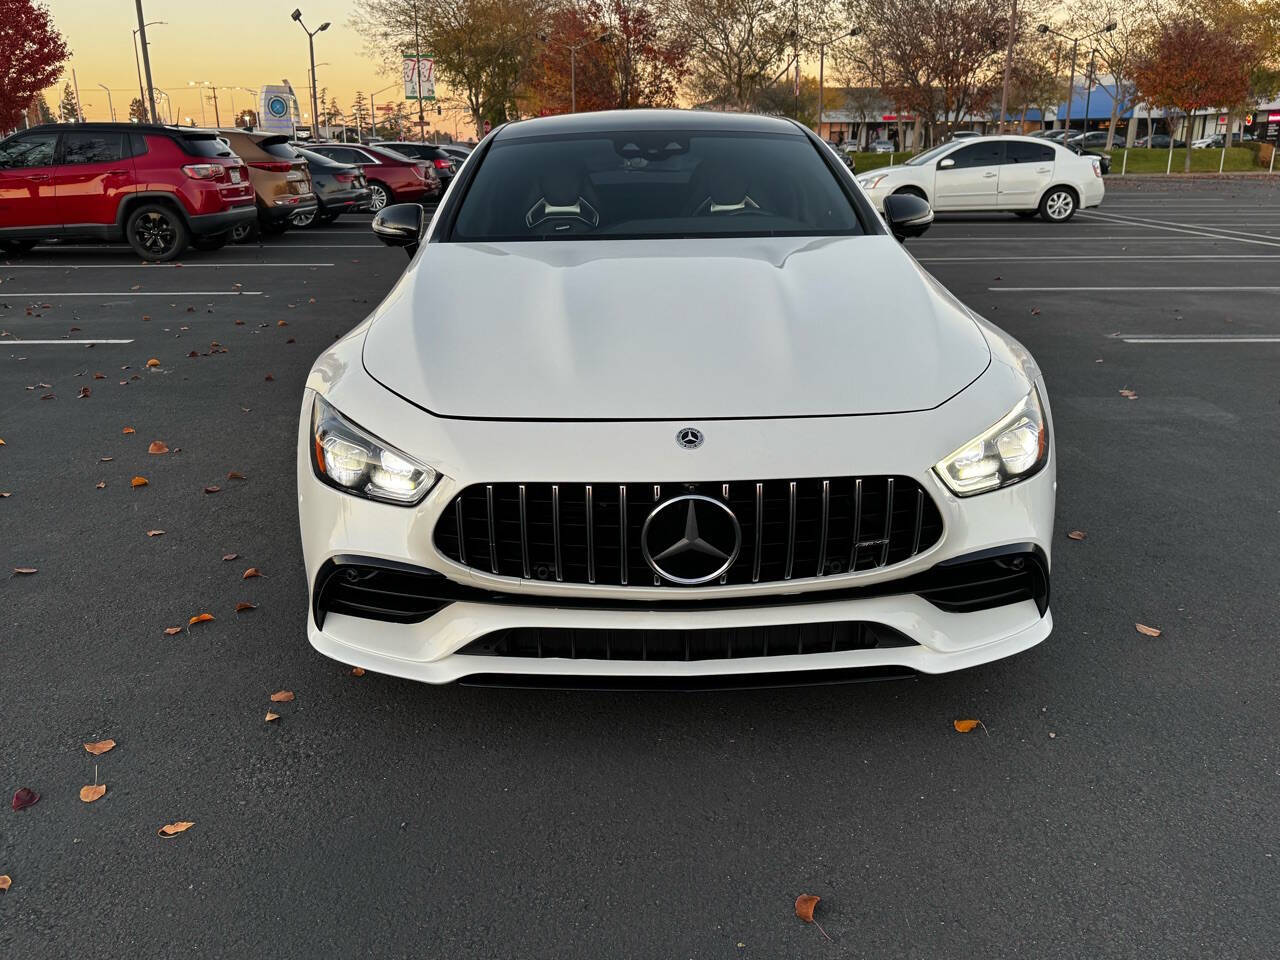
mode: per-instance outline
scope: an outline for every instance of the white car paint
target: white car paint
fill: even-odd
[[[910,592],[852,598],[832,592],[896,581],[976,552],[1022,545],[1050,557],[1056,487],[1056,454],[1050,428],[1044,467],[1021,482],[972,497],[957,497],[932,467],[997,422],[1034,387],[1051,417],[1041,371],[1020,344],[963,306],[887,235],[856,237],[541,241],[529,243],[423,243],[406,272],[369,318],[319,356],[308,378],[299,420],[297,482],[304,562],[313,601],[307,633],[315,649],[342,662],[401,677],[441,684],[476,674],[673,678],[886,666],[936,673],[969,667],[1025,650],[1050,634],[1053,616],[1030,599],[967,614],[945,611]],[[823,576],[806,571],[783,583],[673,585],[554,582],[457,563],[439,549],[432,534],[460,491],[476,484],[596,483],[698,484],[715,480],[896,475],[915,479],[942,513],[940,541],[901,563]],[[852,620],[885,624],[910,637],[911,646],[715,660],[532,659],[459,653],[472,641],[508,628],[725,629]],[[504,602],[457,600],[421,623],[394,623],[331,612],[318,624],[314,608],[316,581],[327,561],[353,556],[438,572],[457,585],[503,595]],[[406,506],[368,501],[320,481],[312,464],[312,410],[316,396],[380,440],[440,472],[439,480],[420,503]],[[844,300],[855,287],[860,305],[835,319],[822,305]],[[685,426],[703,431],[705,443],[688,450],[675,441]],[[674,599],[699,601],[680,610],[663,605]]]
[[[857,178],[875,207],[883,211],[884,198],[898,192],[913,192],[925,197],[938,212],[1034,211],[1057,190],[1070,190],[1075,198],[1067,218],[1079,208],[1095,207],[1102,202],[1105,190],[1096,158],[1078,155],[1043,138],[1006,136],[971,138],[952,143],[920,155],[927,162],[902,164],[865,172]],[[1046,152],[1046,158],[1022,162],[964,162],[977,152],[999,149],[1010,143],[1032,144]]]

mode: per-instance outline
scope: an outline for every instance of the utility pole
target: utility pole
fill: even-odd
[[[853,26],[846,32],[825,40],[816,41],[807,40],[811,43],[816,43],[819,49],[820,57],[818,100],[818,116],[815,130],[821,137],[821,130],[824,105],[824,98],[825,48],[839,40],[857,35],[861,32],[859,27]]]
[[[417,0],[413,0],[413,5],[415,40],[415,67],[414,71],[418,112],[419,138],[421,142],[425,142],[426,138],[425,131],[425,117],[422,99],[421,56],[420,29]]]
[[[149,59],[149,53],[146,35],[146,23],[143,11],[142,0],[135,0],[138,23],[138,32],[140,36],[142,59],[145,70],[147,92],[149,99],[150,114],[152,122],[159,122],[154,93],[151,67]]]
[[[999,119],[997,133],[1002,135],[1005,130],[1010,84],[1012,62],[1015,43],[1017,19],[1017,0],[1012,0],[1012,7],[1010,17],[1006,55],[1003,74],[1003,80]]]
[[[217,86],[212,86],[212,96],[215,113],[215,126],[220,127],[220,117],[218,105],[217,90]]]
[[[76,109],[78,122],[85,123],[85,118],[81,104],[81,100],[78,88],[78,82],[76,78],[76,72],[73,68],[72,72],[73,86],[76,104]]]
[[[1078,37],[1072,37],[1050,27],[1046,24],[1042,24],[1037,27],[1037,32],[1041,34],[1052,33],[1057,36],[1072,43],[1072,52],[1069,85],[1066,104],[1065,129],[1070,130],[1071,113],[1074,90],[1075,69],[1077,61],[1078,46],[1081,41],[1092,39],[1102,34],[1114,31],[1118,24],[1113,20],[1092,33]],[[1084,126],[1087,130],[1088,116],[1084,121]]]
[[[312,107],[311,116],[312,140],[317,139],[316,132],[318,125],[318,113],[317,88],[315,70],[314,35],[326,31],[331,25],[329,21],[324,22],[314,31],[307,28],[303,22],[300,9],[295,9],[291,14],[291,19],[297,22],[308,36],[311,68],[311,103]]]
[[[109,112],[110,118],[112,122],[116,122],[116,116],[114,110],[110,89],[106,85],[99,83],[98,86],[106,92],[108,98]]]

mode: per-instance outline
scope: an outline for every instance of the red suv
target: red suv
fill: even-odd
[[[68,125],[42,125],[20,132],[0,142],[0,254],[21,254],[47,238],[117,241],[124,238],[144,260],[167,261],[178,258],[189,244],[206,251],[225,245],[235,225],[256,220],[255,196],[243,161],[213,134],[171,127],[136,124],[88,123]]]
[[[308,150],[340,163],[360,166],[365,176],[370,192],[369,208],[376,212],[389,204],[421,201],[438,198],[442,192],[440,179],[428,161],[413,159],[400,154],[393,150],[359,144],[327,143],[305,144]]]

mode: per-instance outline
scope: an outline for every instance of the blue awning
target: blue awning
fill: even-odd
[[[1109,83],[1096,83],[1091,90],[1078,78],[1073,91],[1070,114],[1073,120],[1084,119],[1087,105],[1089,120],[1106,120],[1110,118],[1114,99],[1112,93],[1114,86]],[[1057,115],[1060,120],[1065,117],[1068,105],[1064,102],[1059,105]],[[1132,118],[1133,110],[1131,105],[1117,115],[1121,118]],[[1122,101],[1130,99],[1122,87],[1121,94]]]

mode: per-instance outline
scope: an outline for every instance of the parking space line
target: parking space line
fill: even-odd
[[[1152,237],[1144,235],[1120,236],[1099,236],[1089,235],[1041,237],[1032,234],[1006,235],[996,235],[953,235],[914,238],[910,241],[912,246],[923,243],[953,243],[957,241],[964,241],[984,243],[1015,243],[1024,246],[1030,239],[1037,244],[1049,242],[1074,243],[1119,242],[1171,243],[1188,243],[1229,240],[1228,238],[1207,236],[1187,238],[1161,237]]]
[[[1167,221],[1112,214],[1105,214],[1095,211],[1081,211],[1079,216],[1120,224],[1135,226],[1144,226],[1154,229],[1187,234],[1202,237],[1212,237],[1242,243],[1271,246],[1280,246],[1280,237],[1261,234],[1252,234],[1210,226],[1197,228],[1193,225]]]
[[[331,262],[283,262],[275,263],[253,262],[229,262],[227,263],[183,263],[165,264],[115,263],[93,264],[6,264],[0,267],[0,273],[11,269],[44,270],[124,269],[141,269],[148,270],[181,268],[186,269],[211,268],[304,267],[331,267],[336,265]]]
[[[1017,262],[1038,261],[1061,262],[1068,261],[1081,262],[1147,262],[1224,260],[1235,261],[1258,260],[1280,260],[1280,255],[1210,254],[1164,255],[1157,254],[1141,255],[1081,255],[1066,254],[1062,255],[955,257],[917,257],[918,262]]]
[[[1133,344],[1237,344],[1280,343],[1280,335],[1270,336],[1150,336],[1119,337],[1123,342]]]
[[[44,292],[12,291],[6,290],[5,293],[20,298],[30,298],[87,297],[116,297],[127,299],[138,297],[203,297],[216,296],[220,297],[261,296],[263,291],[190,291],[186,290],[164,291],[121,291],[99,292]]]
[[[132,339],[58,339],[54,340],[50,339],[18,340],[6,339],[0,341],[0,346],[11,345],[60,345],[64,344],[81,345],[110,344],[128,344],[136,342]]]
[[[1128,285],[1124,286],[1045,286],[1023,287],[987,287],[990,292],[1142,292],[1160,291],[1173,292],[1201,292],[1205,291],[1228,292],[1280,292],[1280,286],[1216,285],[1192,286],[1141,286]]]

